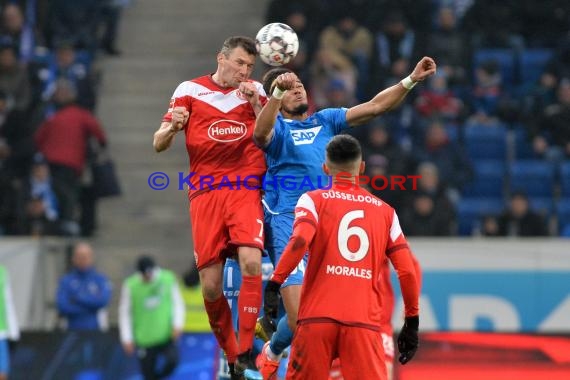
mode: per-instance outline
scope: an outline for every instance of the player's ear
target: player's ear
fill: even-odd
[[[223,61],[224,57],[225,57],[223,53],[221,53],[221,52],[217,54],[217,63],[219,64]]]
[[[364,174],[365,170],[365,161],[361,161],[359,170],[359,174],[362,175]]]
[[[322,166],[323,172],[328,176],[330,175],[330,171],[325,162],[324,164],[323,162]]]

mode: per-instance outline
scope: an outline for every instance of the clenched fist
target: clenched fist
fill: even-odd
[[[293,73],[286,73],[279,75],[275,80],[275,84],[277,88],[283,91],[288,90],[290,90],[294,88],[298,79],[296,75]]]
[[[175,132],[182,130],[188,121],[189,116],[189,112],[188,111],[185,107],[182,107],[178,106],[180,107],[175,107],[172,112],[171,130]]]
[[[243,81],[245,82],[241,82],[239,86],[239,90],[241,93],[249,102],[254,107],[259,104],[259,93],[256,86],[251,82]]]
[[[414,82],[420,82],[424,80],[430,76],[436,73],[437,67],[435,61],[431,58],[426,56],[421,59],[417,64],[413,71],[410,75],[411,80]]]

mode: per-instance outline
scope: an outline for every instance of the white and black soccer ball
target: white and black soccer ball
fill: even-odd
[[[299,43],[297,35],[291,27],[282,23],[271,23],[262,27],[257,34],[256,39],[256,47],[262,61],[271,66],[280,66],[285,64],[292,60],[297,54],[299,47]]]

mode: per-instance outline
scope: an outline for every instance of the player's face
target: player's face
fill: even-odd
[[[236,47],[235,49],[231,50],[227,56],[221,53],[218,55],[218,70],[222,83],[227,87],[232,87],[237,88],[241,82],[248,80],[254,69],[255,57],[256,56],[248,54],[242,47]]]
[[[306,112],[307,112],[308,108],[307,94],[303,84],[300,79],[297,78],[294,88],[286,92],[282,100],[282,111],[292,115],[301,115]]]

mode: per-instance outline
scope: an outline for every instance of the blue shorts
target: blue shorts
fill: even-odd
[[[288,243],[293,230],[294,214],[290,213],[278,214],[274,214],[265,209],[265,247],[274,265],[277,265],[285,248]],[[295,270],[290,274],[282,285],[283,288],[291,285],[302,285],[304,276],[305,269],[307,264],[307,256],[306,254]]]
[[[9,354],[9,349],[8,340],[6,339],[0,339],[0,374],[8,375],[9,373],[9,361],[10,363]]]

